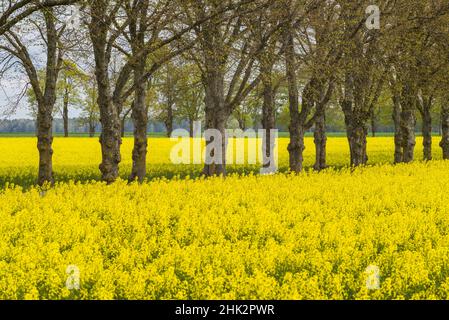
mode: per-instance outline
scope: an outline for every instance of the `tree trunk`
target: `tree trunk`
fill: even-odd
[[[396,95],[394,96],[393,97],[393,114],[392,116],[394,124],[395,129],[394,140],[395,145],[394,162],[396,164],[401,163],[403,160],[402,139],[401,122],[401,105],[400,96]]]
[[[424,153],[424,160],[427,161],[431,161],[432,159],[432,124],[431,107],[429,104],[432,102],[428,101],[430,102],[425,102],[424,109],[423,107],[422,122],[422,129]]]
[[[195,137],[194,136],[194,120],[190,118],[189,121],[189,133],[191,138]]]
[[[102,131],[100,135],[100,141],[102,153],[102,161],[99,167],[102,174],[102,180],[110,184],[116,181],[119,176],[119,164],[121,161],[120,147],[122,142],[121,137],[121,125],[118,111],[119,109],[112,101],[109,95],[109,88],[105,84],[103,76],[108,77],[107,73],[99,72],[100,74],[98,84],[99,95],[98,96],[98,103],[100,111],[100,122],[102,127]]]
[[[315,120],[314,140],[316,152],[316,159],[314,167],[315,171],[321,171],[327,167],[326,158],[327,137],[326,134],[326,117],[325,112],[326,111],[322,110]]]
[[[138,180],[141,184],[143,182],[146,176],[146,162],[148,143],[147,129],[148,125],[148,112],[146,104],[146,82],[142,80],[144,73],[145,62],[144,62],[134,68],[135,98],[134,102],[132,105],[132,117],[134,125],[134,145],[132,157],[133,161],[132,172],[129,178],[130,181]]]
[[[89,122],[89,137],[92,138],[95,136],[96,130],[96,125],[94,120],[92,119],[90,119]]]
[[[351,166],[357,167],[359,166],[366,165],[368,161],[367,152],[367,136],[368,130],[365,125],[358,123],[360,124],[351,125],[348,129],[348,134],[350,147],[351,161]]]
[[[121,106],[113,102],[113,96],[111,92],[111,88],[109,76],[109,68],[110,56],[108,52],[108,40],[109,26],[104,20],[107,7],[107,3],[103,1],[92,1],[90,4],[90,11],[91,20],[89,24],[89,29],[95,60],[95,71],[98,93],[98,105],[100,112],[100,121],[102,128],[102,132],[100,136],[100,141],[102,153],[102,161],[99,167],[102,174],[102,180],[110,184],[116,181],[119,176],[119,164],[121,160],[120,148],[121,144],[121,127],[119,110],[121,110]],[[123,87],[123,85],[116,84],[116,91],[118,87]],[[121,92],[117,92],[118,97]]]
[[[350,162],[351,166],[356,167],[366,165],[368,161],[367,150],[367,139],[368,129],[362,114],[357,110],[353,110],[353,102],[349,100],[345,100],[342,104],[343,109],[344,113],[347,134],[350,150]]]
[[[375,136],[376,138],[377,130],[377,125],[376,120],[377,122],[376,116],[376,114],[373,107],[373,110],[371,112],[371,131],[373,139]]]
[[[165,124],[167,132],[167,137],[169,137],[170,138],[173,132],[174,126],[173,105],[171,101],[170,100],[167,104],[167,117],[165,121]]]
[[[350,150],[350,162],[351,166],[356,167],[366,165],[368,161],[367,150],[367,139],[368,129],[360,115],[351,112],[351,114],[345,113],[345,118],[347,134]]]
[[[314,132],[314,140],[316,152],[316,159],[314,167],[315,171],[321,171],[327,167],[327,146],[326,123],[326,111],[327,103],[329,102],[332,90],[333,90],[333,83],[329,83],[328,92],[327,92],[324,100],[315,102],[316,110],[316,116],[314,122],[315,129]],[[323,82],[316,82],[317,88],[312,90],[312,95],[316,101],[324,95],[325,86],[323,86]]]
[[[411,163],[414,159],[414,151],[416,144],[415,128],[416,124],[415,109],[416,99],[417,95],[413,93],[413,91],[409,85],[405,85],[403,90],[401,107],[402,105],[401,120],[401,131],[402,135],[403,163]]]
[[[305,148],[304,145],[304,135],[305,133],[301,125],[299,109],[299,100],[297,80],[295,71],[296,67],[295,59],[294,40],[291,30],[288,30],[286,34],[285,61],[286,59],[286,72],[288,84],[289,98],[290,123],[289,127],[290,137],[290,142],[288,146],[290,171],[296,173],[301,172],[303,168],[303,152]]]
[[[205,110],[206,130],[216,130],[221,136],[221,157],[213,152],[210,154],[206,153],[206,160],[210,163],[206,163],[203,172],[204,176],[215,176],[226,175],[226,149],[227,144],[226,133],[226,125],[229,113],[226,109],[224,95],[224,74],[214,67],[212,72],[210,72],[205,82]],[[206,146],[209,147],[214,141],[210,138],[206,138]]]
[[[53,119],[52,115],[53,105],[40,105],[39,108],[37,118],[37,133],[38,143],[37,145],[39,153],[39,161],[38,184],[42,186],[47,183],[54,184],[54,178],[52,164],[53,149],[52,148],[53,139],[52,128],[52,123]]]
[[[263,151],[266,159],[271,159],[273,148],[275,141],[271,141],[271,130],[275,130],[275,90],[273,84],[273,63],[267,55],[261,58],[261,68],[263,91],[262,121],[263,128],[265,132],[263,144]],[[263,167],[266,168],[270,167],[270,163],[263,163]]]
[[[449,160],[449,104],[447,103],[442,105],[442,113],[441,117],[442,121],[442,139],[440,143],[443,153],[443,159],[445,160]]]
[[[356,167],[366,165],[368,161],[367,150],[367,138],[368,130],[366,122],[369,119],[364,114],[360,105],[362,102],[355,100],[354,95],[354,87],[353,85],[354,81],[352,76],[348,74],[345,80],[345,97],[341,104],[344,115],[347,134],[350,150],[350,162],[351,166]]]
[[[52,150],[53,136],[52,128],[53,124],[53,112],[56,99],[56,95],[58,75],[62,61],[62,57],[58,52],[57,46],[58,40],[57,31],[55,25],[55,19],[51,10],[44,13],[47,30],[47,57],[45,89],[43,94],[38,87],[37,78],[29,77],[34,79],[32,83],[35,93],[38,98],[37,131],[37,146],[39,154],[39,161],[38,184],[42,186],[48,183],[54,185],[54,179],[52,163],[53,149]],[[34,69],[32,63],[28,62],[29,66]]]
[[[121,137],[124,138],[125,136],[125,129],[126,121],[126,117],[123,117],[121,120]]]
[[[120,133],[120,120],[116,109],[111,101],[103,101],[99,97],[100,113],[100,120],[102,127],[102,131],[100,136],[100,140],[102,152],[102,162],[99,167],[102,174],[102,180],[109,184],[114,182],[119,176],[119,164],[121,161],[120,147],[122,142]]]
[[[246,129],[246,122],[244,118],[242,117],[244,116],[238,118],[239,128],[243,131],[247,130]]]
[[[65,90],[63,105],[63,117],[64,133],[64,137],[69,137],[69,116],[68,111],[69,97],[69,93],[67,87]]]

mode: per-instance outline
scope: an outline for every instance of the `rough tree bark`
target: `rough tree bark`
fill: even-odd
[[[134,73],[135,95],[132,111],[132,118],[134,125],[134,146],[132,156],[133,162],[132,171],[129,180],[132,181],[138,180],[141,184],[143,182],[146,176],[146,160],[148,145],[147,127],[148,123],[148,109],[146,103],[146,97],[147,93],[146,86],[146,81],[141,81],[144,75],[145,61],[142,61],[134,66]]]
[[[53,118],[51,114],[52,112],[53,106],[50,102],[49,104],[40,105],[38,106],[37,125],[37,133],[38,143],[37,145],[39,153],[39,163],[38,184],[41,186],[47,183],[54,184],[54,178],[52,164],[53,149],[52,148],[53,139],[52,128],[52,124]]]
[[[366,125],[366,121],[363,116],[360,112],[355,112],[352,109],[352,101],[345,101],[343,105],[347,135],[350,148],[350,158],[351,166],[357,167],[358,166],[366,165],[368,161],[367,150],[367,139],[368,129]]]
[[[190,138],[193,138],[194,136],[194,120],[191,118],[189,118],[189,134]]]
[[[415,128],[416,124],[416,120],[415,113],[417,96],[412,88],[409,84],[405,84],[403,90],[401,100],[401,104],[402,108],[401,113],[401,120],[400,122],[402,138],[403,160],[404,163],[411,163],[414,159],[414,151],[416,144]]]
[[[260,61],[260,70],[262,79],[263,93],[262,120],[262,124],[263,128],[266,132],[264,136],[264,142],[263,151],[265,154],[266,159],[271,159],[272,145],[271,136],[270,132],[275,129],[275,89],[273,83],[273,68],[274,64],[272,59],[267,55],[263,55]],[[265,168],[270,166],[270,163],[262,163]]]
[[[52,115],[56,99],[56,87],[60,66],[62,62],[62,58],[58,52],[58,41],[59,41],[52,10],[44,12],[47,31],[47,56],[46,73],[45,90],[42,97],[38,100],[37,131],[39,158],[39,163],[38,184],[42,186],[47,183],[54,184],[54,178],[52,162],[53,151],[52,146],[53,141],[52,126],[53,119]]]
[[[119,176],[119,164],[121,161],[120,147],[122,142],[120,128],[121,126],[118,112],[111,100],[109,96],[101,93],[102,90],[106,90],[101,83],[99,85],[100,90],[98,103],[100,107],[100,121],[102,125],[102,131],[100,136],[100,140],[102,152],[102,162],[99,167],[102,174],[102,180],[108,183],[113,183]]]
[[[318,114],[315,121],[314,139],[316,154],[316,158],[314,168],[317,171],[321,171],[327,167],[327,162],[326,158],[327,152],[326,150],[327,146],[326,123],[326,113],[323,106],[322,110],[317,110]]]
[[[366,165],[368,161],[367,150],[367,140],[368,128],[366,124],[367,116],[360,105],[356,107],[356,102],[354,98],[354,80],[351,75],[347,75],[345,82],[345,95],[341,104],[344,115],[347,134],[350,150],[350,164],[354,167]]]
[[[441,115],[442,125],[442,139],[440,143],[440,147],[442,148],[443,154],[443,159],[445,160],[449,160],[449,103],[445,103],[442,107]]]
[[[167,137],[171,137],[172,134],[174,129],[174,120],[173,103],[171,98],[169,94],[169,97],[167,97],[167,113],[164,122],[166,129],[167,133]]]
[[[298,88],[295,69],[296,71],[294,40],[292,31],[289,27],[285,34],[285,51],[286,73],[288,85],[289,99],[290,123],[289,127],[290,137],[290,142],[288,146],[290,171],[296,173],[301,172],[303,168],[303,152],[305,148],[304,143],[304,135],[305,133],[300,124],[299,99]]]
[[[424,97],[419,100],[419,105],[418,110],[420,111],[422,119],[422,124],[423,146],[423,155],[425,161],[432,161],[432,116],[431,112],[433,100],[433,97]]]
[[[109,184],[115,182],[119,175],[119,164],[121,160],[120,148],[121,144],[121,129],[119,110],[117,106],[113,103],[109,75],[109,66],[110,58],[108,38],[110,24],[105,23],[104,19],[108,8],[108,1],[98,0],[95,1],[90,1],[91,21],[89,25],[89,30],[95,58],[95,73],[97,82],[98,94],[97,100],[100,111],[100,120],[102,127],[102,131],[100,136],[100,140],[102,155],[102,161],[99,167],[102,174],[102,180]]]
[[[402,134],[400,122],[401,122],[401,100],[399,95],[395,94],[394,94],[392,99],[393,101],[393,112],[392,116],[394,124],[395,131],[394,136],[395,151],[394,154],[394,163],[398,164],[402,162],[403,161],[402,138]]]
[[[377,130],[377,122],[375,110],[373,109],[371,112],[370,118],[371,124],[371,131],[373,139],[375,136],[376,138]]]
[[[205,80],[205,112],[206,130],[213,129],[218,130],[222,136],[221,147],[221,159],[218,159],[217,163],[213,163],[205,164],[203,174],[207,176],[226,175],[226,129],[225,129],[227,120],[230,115],[225,106],[224,93],[224,75],[219,65],[216,65],[209,68],[210,72]],[[208,146],[213,143],[213,139],[206,139],[206,145]],[[206,154],[206,159],[216,156],[212,151],[212,154]]]
[[[316,155],[314,170],[321,171],[327,167],[327,159],[326,161],[327,153],[326,116],[326,108],[332,96],[334,88],[334,78],[332,77],[328,81],[318,78],[316,75],[311,82],[312,87],[309,99],[313,99],[313,104],[316,110],[314,117],[311,118],[310,124],[306,124],[307,130],[313,123],[314,127],[314,139]]]
[[[134,144],[132,154],[132,160],[133,160],[131,173],[128,179],[130,182],[137,181],[140,183],[144,182],[146,175],[146,160],[148,149],[148,138],[147,134],[148,122],[148,107],[146,102],[148,81],[149,81],[146,68],[150,52],[146,47],[154,41],[154,36],[150,36],[147,44],[146,39],[146,33],[153,34],[148,29],[151,24],[149,21],[151,14],[148,12],[150,4],[147,0],[142,2],[135,2],[127,11],[128,17],[130,21],[129,30],[129,38],[133,56],[131,67],[133,74],[134,100],[130,110],[134,128]]]
[[[432,159],[432,119],[430,111],[425,111],[425,112],[423,116],[422,130],[423,138],[423,144],[424,160],[429,161],[433,160]]]
[[[125,131],[126,121],[126,117],[122,117],[121,122],[121,137],[124,138],[125,138]]]

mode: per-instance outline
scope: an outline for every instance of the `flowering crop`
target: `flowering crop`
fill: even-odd
[[[80,138],[56,138],[54,144],[54,168],[56,179],[60,181],[83,181],[100,180],[100,175],[98,166],[101,161],[101,151],[98,139]],[[30,186],[36,183],[36,177],[38,165],[38,157],[35,138],[0,138],[0,186],[11,183],[23,186]],[[170,161],[170,151],[177,142],[172,142],[168,139],[158,138],[150,138],[149,142],[148,161],[148,179],[162,177],[171,178],[175,176],[184,177],[196,177],[200,175],[203,167],[199,165],[173,165]],[[393,161],[394,147],[393,137],[368,138],[369,165],[390,163]],[[328,166],[339,168],[346,167],[349,163],[349,150],[347,138],[330,138],[328,145]],[[131,170],[132,161],[131,159],[133,140],[125,137],[122,147],[122,161],[120,167],[120,172],[123,179],[127,179]],[[278,141],[279,157],[279,170],[286,173],[288,166],[288,155],[287,151],[288,139],[282,138]],[[315,157],[313,138],[306,138],[306,145],[304,165],[309,168],[313,166]],[[242,166],[234,165],[228,167],[231,173],[247,174],[253,172],[259,172],[259,166],[248,165]],[[422,160],[422,140],[418,138],[416,151],[417,159]],[[441,159],[441,153],[439,148],[434,147],[434,159]],[[433,145],[439,145],[436,138]]]
[[[109,186],[95,181],[61,182],[45,192],[35,187],[23,188],[6,183],[0,194],[0,299],[448,299],[449,293],[449,162],[436,161],[395,166],[385,164],[353,170],[344,168],[317,173],[310,172],[295,176],[286,174],[263,176],[233,174],[225,179],[217,178],[154,179],[142,185],[119,182]],[[99,151],[90,140],[56,141],[55,165],[59,174],[66,172],[68,178],[93,177],[97,166]],[[31,180],[35,160],[30,150],[13,169],[11,152],[17,151],[18,145],[34,142],[25,139],[7,143],[1,141],[2,158],[0,168],[5,180],[28,168]],[[380,148],[389,139],[378,139],[379,151],[371,150],[373,157],[388,162],[389,148]],[[330,142],[330,161],[337,166],[340,158],[336,151],[344,145],[336,138]],[[160,158],[150,155],[152,170],[166,166],[174,170],[161,154]],[[69,147],[83,144],[93,152],[71,153]],[[151,141],[162,149],[169,150],[169,141],[163,139]],[[68,270],[75,270],[80,282],[70,282]],[[125,153],[131,148],[125,143]],[[342,155],[341,166],[347,160]]]

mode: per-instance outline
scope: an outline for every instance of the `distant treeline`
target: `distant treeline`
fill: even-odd
[[[36,121],[31,119],[7,119],[5,120],[0,120],[0,133],[32,133],[36,132]],[[89,125],[84,122],[82,118],[74,118],[69,120],[69,132],[73,133],[88,134],[89,132]],[[161,122],[154,121],[150,121],[148,125],[148,133],[164,133],[166,130],[164,124]],[[54,119],[53,124],[53,133],[64,133],[64,125],[62,119]],[[133,128],[132,121],[129,120],[125,122],[125,132],[132,132]],[[101,132],[101,125],[97,124],[95,129],[96,133]]]
[[[36,133],[36,124],[35,120],[29,119],[4,119],[0,121],[0,133],[8,133],[12,134],[17,133]],[[83,134],[89,134],[89,126],[83,118],[73,118],[69,120],[68,128],[70,133]],[[167,132],[165,125],[162,121],[151,120],[148,125],[148,133],[152,133],[163,134]],[[343,121],[339,121],[338,117],[334,117],[328,125],[327,131],[331,133],[341,133],[345,130]],[[394,126],[386,123],[388,121],[382,121],[383,119],[378,120],[376,131],[380,133],[394,133]],[[53,122],[53,132],[59,134],[64,133],[64,125],[62,119],[56,118]],[[128,133],[133,132],[134,128],[131,120],[127,119],[125,123],[124,131]],[[183,122],[175,122],[174,127],[175,129],[182,128],[189,131],[189,125],[187,121]],[[288,126],[278,122],[277,129],[281,132],[288,132]],[[231,120],[228,124],[228,129],[234,129],[238,128],[238,123]],[[101,125],[98,123],[95,128],[95,132],[97,133],[101,132]],[[260,129],[261,125],[256,125],[253,129]],[[418,119],[417,128],[419,128],[421,124]],[[437,120],[439,123],[438,115],[436,115]],[[438,131],[439,127],[434,128],[434,129]],[[308,131],[313,132],[313,128]]]

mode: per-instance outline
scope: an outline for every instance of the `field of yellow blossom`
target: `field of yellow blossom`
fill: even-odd
[[[347,168],[348,151],[345,138],[329,139],[329,164],[335,167],[320,173],[309,172],[296,176],[283,173],[271,176],[255,176],[251,167],[235,167],[230,177],[206,179],[196,177],[201,167],[170,165],[167,157],[172,143],[165,139],[150,139],[149,183],[128,185],[124,180],[108,186],[98,182],[99,145],[96,139],[55,139],[55,170],[59,181],[55,187],[44,192],[34,187],[37,156],[34,138],[4,138],[0,143],[0,299],[449,299],[449,162],[439,161],[394,166],[390,164],[393,146],[391,138],[376,138],[369,141],[370,167],[353,170]],[[124,140],[122,173],[125,178],[130,165],[131,140]],[[279,142],[281,168],[287,166],[286,139]],[[313,165],[313,144],[311,139],[307,140],[306,165]],[[439,150],[434,148],[437,160]]]
[[[100,175],[98,167],[101,160],[101,151],[99,142],[97,138],[55,138],[54,145],[54,168],[56,180],[65,182],[74,181],[85,181],[100,180]],[[23,186],[30,186],[35,184],[37,179],[38,157],[35,138],[0,138],[0,187],[11,183]],[[196,177],[200,175],[203,167],[198,165],[172,165],[170,159],[170,152],[176,143],[164,138],[150,138],[149,142],[148,161],[148,179],[158,178],[187,177],[185,176]],[[394,142],[392,137],[368,138],[369,165],[392,163]],[[328,165],[338,169],[349,165],[349,149],[347,139],[342,137],[340,138],[329,138],[328,147]],[[122,178],[127,179],[131,170],[132,161],[131,159],[133,143],[132,138],[125,138],[122,147],[122,161],[120,168]],[[278,141],[279,159],[279,168],[281,172],[286,172],[288,167],[288,155],[287,151],[288,139],[282,138]],[[305,163],[306,168],[312,167],[315,160],[315,154],[313,138],[306,138]],[[248,174],[254,172],[259,172],[259,166],[245,165],[246,166],[232,165],[228,167],[231,173]],[[441,151],[438,146],[439,139],[435,138],[434,145],[434,159],[442,159]],[[418,137],[416,152],[417,161],[422,159],[422,140]]]

